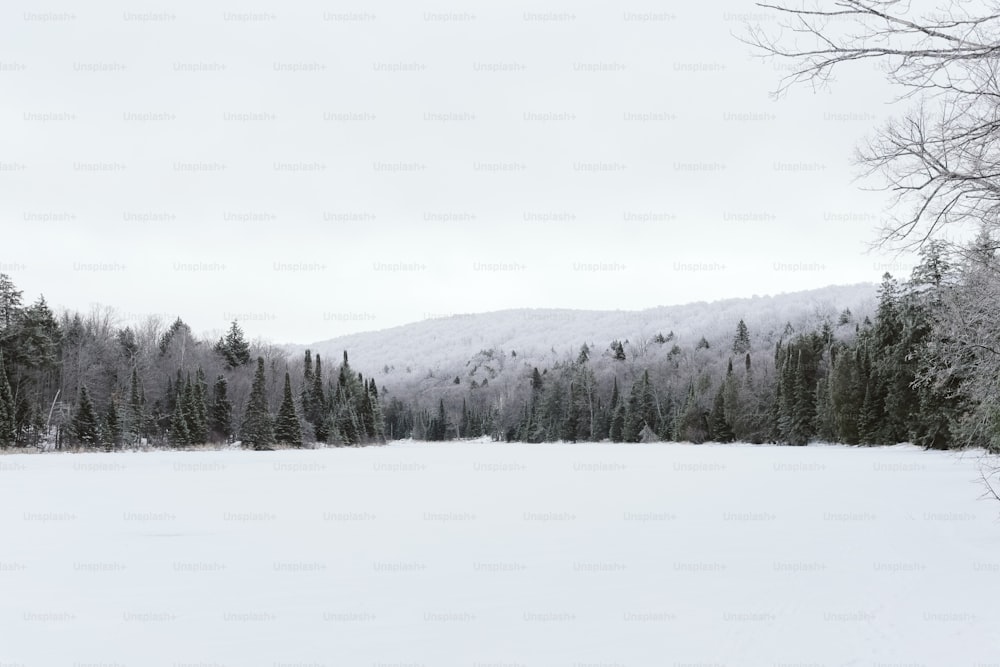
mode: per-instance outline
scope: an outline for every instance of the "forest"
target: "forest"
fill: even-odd
[[[495,441],[740,442],[803,445],[814,441],[883,446],[907,441],[934,450],[975,446],[1000,450],[1000,345],[996,320],[998,288],[997,242],[985,227],[972,242],[961,246],[934,241],[925,244],[911,276],[902,281],[884,274],[873,314],[860,317],[847,308],[807,329],[795,330],[790,321],[778,331],[751,331],[743,319],[732,323],[728,336],[705,336],[682,346],[672,330],[640,341],[611,340],[604,349],[583,343],[576,352],[541,368],[517,360],[517,352],[488,349],[466,362],[469,372],[432,391],[402,384],[383,386],[351,368],[346,350],[336,365],[309,350],[297,354],[261,341],[249,342],[238,321],[218,340],[198,339],[180,316],[167,326],[157,317],[123,327],[109,308],[54,314],[42,295],[28,306],[9,275],[0,275],[0,447],[13,448],[116,450],[143,447],[181,448],[235,444],[250,448],[366,445],[393,439],[443,440],[487,437]],[[476,371],[513,367],[514,386],[498,387]],[[634,350],[659,350],[659,354],[634,355]]]

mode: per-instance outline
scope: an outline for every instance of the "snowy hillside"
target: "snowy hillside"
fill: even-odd
[[[871,284],[859,284],[769,296],[660,307],[637,311],[530,310],[523,309],[431,319],[381,331],[350,335],[305,345],[286,346],[292,353],[308,348],[335,362],[346,349],[354,367],[367,369],[380,384],[392,388],[436,378],[445,383],[457,375],[466,376],[471,368],[484,362],[483,352],[495,351],[495,355],[519,369],[548,366],[574,354],[585,342],[600,356],[613,340],[629,341],[630,355],[652,354],[650,342],[658,334],[675,333],[673,342],[683,347],[693,347],[703,335],[714,346],[729,346],[740,318],[748,324],[754,349],[768,352],[788,322],[797,330],[807,330],[827,321],[835,325],[840,311],[849,307],[856,321],[873,312],[877,288]],[[494,378],[502,370],[494,363]]]

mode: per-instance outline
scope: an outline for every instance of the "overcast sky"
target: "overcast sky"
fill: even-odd
[[[746,20],[769,22],[745,0],[704,3],[510,2],[295,2],[43,3],[8,0],[0,8],[0,270],[11,275],[30,300],[43,292],[53,306],[86,309],[94,302],[115,306],[125,322],[152,313],[183,317],[200,334],[221,329],[238,317],[250,334],[281,342],[310,342],[356,331],[385,328],[431,316],[517,307],[637,308],[877,280],[885,270],[907,276],[909,261],[866,253],[887,202],[884,194],[860,191],[851,159],[853,148],[889,111],[890,91],[869,64],[844,72],[829,94],[801,88],[778,102],[768,98],[782,74],[781,67],[755,59],[734,37]]]

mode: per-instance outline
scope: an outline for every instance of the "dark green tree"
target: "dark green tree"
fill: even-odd
[[[99,423],[86,387],[81,387],[76,412],[72,420],[71,429],[74,440],[78,445],[89,448],[95,448],[99,443]]]
[[[277,443],[289,446],[302,447],[301,427],[293,398],[289,373],[286,371],[284,384],[283,397],[274,426],[274,437]]]
[[[2,350],[0,350],[0,447],[7,447],[14,444],[16,433],[16,418],[14,398],[8,378]],[[0,277],[6,277],[1,273]]]
[[[257,366],[240,433],[242,443],[256,450],[270,449],[275,441],[272,420],[267,403],[265,367],[263,357],[258,357]]]
[[[213,394],[211,414],[211,439],[216,442],[227,442],[232,434],[232,405],[228,397],[228,383],[223,375],[218,375],[213,388]]]
[[[121,446],[123,435],[123,429],[116,405],[114,400],[109,400],[105,414],[103,427],[101,431],[105,448],[112,451]]]
[[[743,319],[741,319],[738,324],[732,348],[734,354],[745,354],[749,352],[751,346],[748,328],[747,327]]]
[[[223,357],[228,368],[233,369],[250,363],[250,348],[249,344],[246,340],[243,331],[234,319],[227,334],[219,339],[214,347],[215,351]]]

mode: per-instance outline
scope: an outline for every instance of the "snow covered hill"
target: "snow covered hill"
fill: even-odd
[[[875,310],[876,285],[858,284],[769,296],[659,307],[637,311],[591,311],[548,309],[522,309],[430,319],[386,330],[349,335],[306,345],[286,346],[292,353],[308,348],[335,362],[347,349],[352,366],[374,376],[380,385],[395,387],[422,383],[443,384],[460,375],[466,377],[474,366],[488,365],[490,370],[475,377],[495,380],[503,374],[502,365],[518,369],[548,366],[576,353],[585,342],[597,357],[605,352],[612,340],[626,341],[631,360],[654,354],[652,341],[657,334],[676,334],[663,353],[674,344],[692,349],[703,335],[711,345],[729,347],[740,318],[746,321],[754,348],[769,353],[775,341],[789,322],[797,332],[813,329],[825,321],[835,325],[843,308],[851,309],[853,318],[849,328]]]

